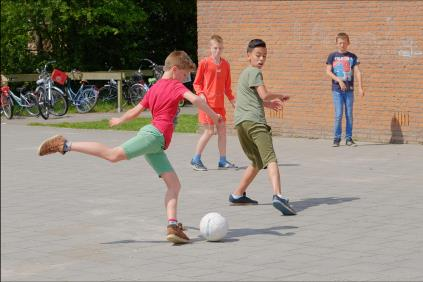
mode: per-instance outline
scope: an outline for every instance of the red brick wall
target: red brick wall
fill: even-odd
[[[215,1],[197,0],[198,42],[198,54],[200,58],[208,55],[208,39],[214,33],[221,35],[224,40],[224,57],[228,59],[232,68],[233,91],[236,90],[239,73],[247,66],[246,53],[247,42],[254,38],[260,38],[267,42],[268,50],[268,58],[263,71],[266,85],[269,90],[290,95],[291,99],[281,113],[277,114],[267,112],[267,118],[275,133],[284,136],[296,136],[318,138],[332,138],[333,124],[333,108],[330,79],[325,73],[325,64],[328,53],[336,50],[335,37],[338,32],[345,32],[349,34],[351,43],[349,50],[359,56],[366,96],[363,98],[356,94],[354,108],[354,138],[363,141],[423,143],[423,1]],[[229,129],[233,120],[232,108],[227,104]]]

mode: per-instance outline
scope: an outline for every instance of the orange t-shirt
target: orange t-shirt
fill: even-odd
[[[231,82],[230,65],[225,59],[221,58],[220,64],[215,64],[212,57],[208,57],[203,59],[199,63],[198,70],[193,85],[197,95],[203,94],[206,98],[208,105],[213,108],[224,108],[224,95],[226,95],[229,100],[233,100],[234,98],[231,87]]]

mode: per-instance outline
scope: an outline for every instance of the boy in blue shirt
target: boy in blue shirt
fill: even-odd
[[[364,91],[362,87],[362,77],[358,66],[360,62],[357,56],[347,50],[350,43],[349,36],[345,33],[339,33],[336,38],[336,43],[339,50],[330,54],[329,55],[326,62],[326,73],[332,80],[332,91],[335,111],[334,136],[333,146],[337,148],[340,144],[342,132],[342,122],[343,110],[345,107],[346,125],[346,145],[351,146],[356,146],[356,145],[352,138],[353,120],[354,86],[354,77],[357,78],[359,92],[364,98]]]

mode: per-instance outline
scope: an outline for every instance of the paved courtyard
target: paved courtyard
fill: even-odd
[[[198,134],[175,134],[168,155],[181,179],[182,187],[178,219],[188,227],[187,234],[193,239],[191,244],[177,246],[165,241],[166,216],[163,206],[164,186],[143,158],[116,164],[76,153],[38,157],[35,153],[40,142],[51,135],[61,133],[71,140],[100,141],[110,145],[116,145],[133,136],[134,132],[82,130],[26,126],[30,118],[12,121],[2,120],[1,131],[1,281],[126,281],[133,280],[156,281],[309,281],[324,280],[423,281],[423,239],[423,145],[393,145],[358,142],[360,146],[332,148],[330,140],[274,137],[274,144],[279,160],[284,191],[298,212],[298,216],[284,217],[271,206],[272,193],[266,171],[261,172],[248,191],[249,195],[260,202],[257,206],[230,206],[226,198],[238,183],[248,163],[235,136],[228,137],[228,157],[240,166],[239,170],[217,171],[217,151],[216,138],[212,139],[204,155],[204,163],[211,169],[206,172],[194,172],[188,164],[198,138]],[[229,231],[223,242],[209,243],[200,236],[199,223],[202,216],[213,211],[221,213],[229,221]]]

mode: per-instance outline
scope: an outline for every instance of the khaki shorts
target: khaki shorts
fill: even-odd
[[[245,121],[235,126],[237,131],[239,140],[243,150],[246,155],[252,162],[252,166],[256,168],[261,169],[266,168],[269,163],[273,162],[277,162],[276,154],[275,154],[273,146],[271,130],[270,126],[265,124],[248,121]]]
[[[128,160],[132,159],[139,156],[144,155],[146,160],[159,176],[166,172],[172,172],[174,171],[163,149],[164,145],[164,138],[162,133],[156,128],[152,125],[146,125],[140,129],[137,135],[124,143],[120,146],[124,150]]]

